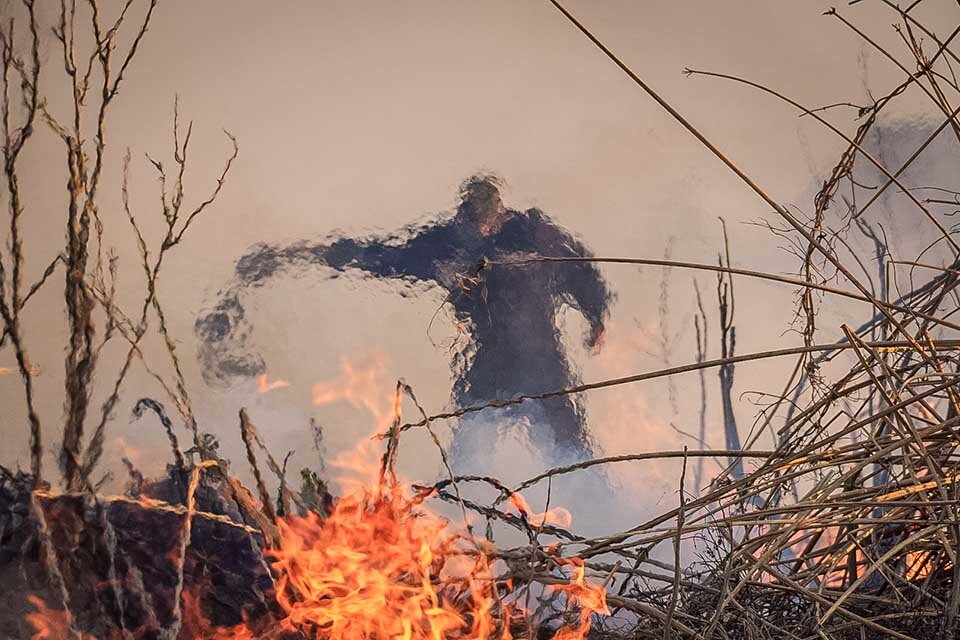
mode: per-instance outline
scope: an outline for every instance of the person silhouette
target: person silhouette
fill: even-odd
[[[519,211],[505,207],[500,196],[501,180],[491,175],[474,175],[460,186],[460,203],[454,215],[417,226],[411,225],[384,237],[349,238],[337,237],[319,242],[304,241],[284,246],[258,244],[236,262],[235,281],[210,312],[197,319],[195,328],[200,341],[200,358],[208,381],[257,375],[265,370],[263,359],[245,346],[251,329],[240,298],[244,292],[284,273],[322,267],[337,273],[357,271],[372,277],[407,282],[426,282],[443,289],[456,321],[464,327],[470,339],[453,356],[454,381],[452,399],[459,408],[526,395],[535,395],[572,386],[579,381],[566,355],[557,321],[565,304],[578,310],[587,321],[586,347],[599,348],[613,295],[593,262],[533,262],[520,266],[496,265],[497,260],[533,255],[588,258],[592,253],[539,209]],[[540,449],[553,449],[553,458],[583,458],[592,452],[582,403],[569,395],[521,403],[500,410],[500,418],[536,423]],[[454,453],[477,443],[478,433],[471,439],[454,437]],[[462,419],[458,431],[465,429]]]

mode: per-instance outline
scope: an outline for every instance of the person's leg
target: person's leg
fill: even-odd
[[[556,459],[567,459],[572,458],[578,460],[588,458],[592,455],[592,448],[587,434],[584,417],[570,397],[555,397],[541,401],[555,442],[556,450],[552,456]]]

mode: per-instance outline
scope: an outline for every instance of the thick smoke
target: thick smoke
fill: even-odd
[[[586,347],[598,347],[613,296],[596,267],[589,262],[533,263],[515,267],[489,263],[529,255],[580,257],[592,255],[583,245],[537,208],[520,212],[502,206],[497,178],[477,175],[462,184],[461,203],[453,215],[382,237],[353,238],[337,237],[282,246],[258,245],[237,261],[234,281],[220,296],[212,311],[198,319],[195,326],[200,342],[200,357],[208,382],[223,383],[236,376],[253,376],[265,371],[265,362],[250,346],[251,325],[245,316],[242,300],[277,276],[314,270],[329,277],[353,270],[370,277],[396,280],[407,293],[415,283],[428,283],[446,291],[445,301],[469,337],[464,347],[453,355],[453,403],[462,407],[555,390],[577,384],[577,376],[565,353],[556,320],[565,304],[582,313],[589,326]],[[592,451],[583,408],[577,399],[557,397],[498,410],[498,422],[524,425],[531,443],[555,460],[585,457]],[[469,432],[482,429],[489,435],[489,415],[479,419],[462,419],[453,447],[453,458],[463,457],[484,435]]]

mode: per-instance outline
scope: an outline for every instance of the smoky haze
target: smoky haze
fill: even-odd
[[[799,264],[764,227],[750,224],[770,212],[544,2],[296,2],[268,11],[261,2],[162,2],[109,121],[108,157],[102,190],[105,243],[119,255],[118,304],[131,310],[143,301],[143,282],[135,240],[124,218],[120,189],[123,151],[132,149],[131,205],[149,239],[161,234],[162,218],[155,173],[143,154],[170,156],[173,98],[179,94],[182,117],[194,121],[187,199],[198,203],[208,195],[230,149],[221,127],[238,137],[241,153],[214,210],[200,218],[165,265],[158,291],[180,354],[203,350],[194,322],[235,295],[250,329],[238,368],[287,383],[262,394],[251,379],[210,386],[208,363],[184,356],[184,371],[201,428],[219,435],[224,453],[244,475],[242,445],[236,435],[238,408],[245,405],[278,456],[293,449],[292,466],[312,464],[349,448],[375,430],[369,407],[347,401],[314,404],[313,385],[346,379],[344,362],[370,363],[370,388],[389,395],[394,380],[404,377],[430,414],[450,407],[458,373],[450,369],[450,350],[459,328],[448,316],[430,323],[447,294],[424,286],[402,299],[393,284],[365,278],[277,278],[248,298],[232,285],[237,260],[256,244],[284,248],[304,238],[379,238],[407,225],[415,213],[451,211],[458,207],[457,187],[466,176],[492,171],[503,178],[502,200],[517,211],[540,209],[599,256],[665,257],[714,264],[721,241],[717,217],[727,219],[734,263],[772,272],[795,272]],[[809,212],[813,193],[844,144],[811,119],[770,98],[719,80],[682,77],[683,66],[730,72],[781,88],[811,107],[850,100],[869,103],[868,85],[879,94],[902,81],[901,72],[822,11],[827,4],[759,1],[728,3],[571,2],[569,8],[775,197]],[[592,355],[579,340],[591,327],[578,313],[560,312],[556,321],[571,368],[589,381],[686,363],[695,357],[693,273],[609,265],[597,268],[618,299],[606,324],[604,348]],[[696,445],[677,432],[695,432],[699,402],[698,378],[691,376],[587,394],[581,399],[596,448],[608,454]],[[45,129],[24,160],[26,277],[32,283],[64,244],[63,152],[57,137]],[[53,471],[62,412],[64,329],[62,296],[52,287],[42,290],[24,314],[26,339],[35,365],[49,469]],[[139,397],[164,395],[149,372],[139,365],[128,378],[110,430],[104,470],[123,477],[120,455],[128,456],[148,474],[161,472],[168,452],[161,428],[129,419]],[[796,303],[792,288],[738,280],[738,351],[745,353],[800,341],[790,330]],[[0,375],[0,464],[26,466],[28,458],[22,394],[17,376]],[[651,464],[612,471],[640,510],[675,501],[677,465]],[[894,193],[868,217],[898,231],[893,247],[909,260],[933,237]],[[932,126],[920,95],[906,98],[881,131],[919,142]],[[411,432],[401,448],[401,469],[414,478],[432,478],[440,465],[427,433]],[[774,363],[737,369],[736,390],[779,391],[788,364]],[[41,52],[49,70],[43,81],[52,112],[67,115],[63,76],[53,43]],[[885,45],[899,46],[885,12],[858,4],[846,12]],[[103,351],[92,407],[108,394],[125,351],[119,343]],[[821,326],[861,322],[868,306],[827,300]],[[708,445],[723,443],[715,372],[708,372]],[[946,137],[922,165],[951,183],[959,167],[940,156],[956,142]],[[948,3],[924,3],[927,23],[952,23],[959,9]],[[160,339],[144,344],[144,356],[169,376]],[[712,278],[699,275],[712,332],[716,331]],[[740,428],[748,430],[758,408],[738,396]],[[323,453],[314,452],[311,418],[324,427]],[[855,126],[851,111],[828,114],[847,131]],[[13,353],[1,351],[0,367],[14,367]],[[870,142],[881,151],[894,143],[881,137]],[[908,183],[919,187],[925,177],[908,173]]]

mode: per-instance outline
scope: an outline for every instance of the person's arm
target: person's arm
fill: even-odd
[[[609,312],[609,308],[614,296],[595,264],[591,262],[556,262],[555,267],[559,285],[559,291],[567,302],[582,314],[589,324],[589,331],[585,341],[589,348],[598,347],[601,342]],[[534,245],[539,255],[553,257],[571,257],[575,258],[592,257],[592,253],[578,240],[557,225],[538,210],[534,209],[527,212],[533,225]]]
[[[398,236],[383,238],[340,238],[324,243],[299,243],[282,247],[259,245],[238,260],[236,267],[237,278],[246,286],[256,286],[280,273],[291,271],[299,271],[311,265],[328,267],[341,272],[351,269],[360,270],[379,278],[410,278],[420,280],[430,280],[435,278],[435,262],[446,249],[443,227],[433,227],[415,234],[405,240]]]
[[[404,242],[396,238],[376,239],[359,239],[341,238],[325,243],[302,242],[286,246],[256,245],[236,262],[235,279],[212,310],[201,315],[195,322],[195,332],[199,339],[199,356],[203,366],[203,373],[208,382],[222,382],[232,377],[251,377],[265,372],[265,361],[250,346],[248,336],[252,330],[243,305],[248,290],[265,284],[278,275],[323,267],[341,272],[351,269],[359,269],[377,277],[428,280],[437,277],[435,264],[449,249],[448,227],[440,225],[415,234],[411,233]]]

